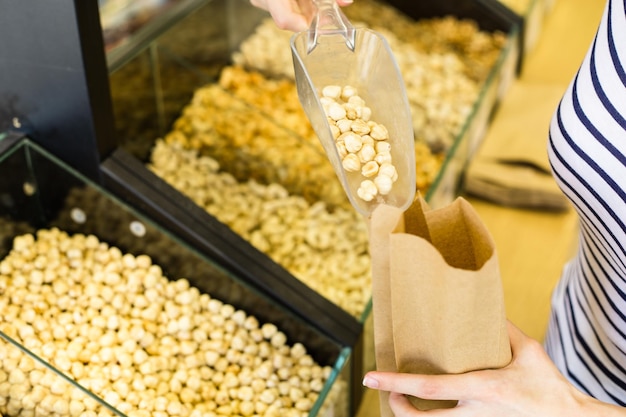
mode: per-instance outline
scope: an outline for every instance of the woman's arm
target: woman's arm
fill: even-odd
[[[312,20],[314,11],[313,0],[250,0],[252,5],[268,11],[279,28],[296,32],[308,29],[309,25]],[[353,0],[337,0],[338,5],[342,7],[351,4]]]
[[[439,417],[467,417],[480,415],[482,417],[562,417],[566,416],[605,417],[626,417],[626,409],[617,406],[606,404],[580,392],[565,379],[551,361],[540,344],[524,334],[516,327],[509,323],[509,333],[513,357],[511,362],[507,367],[496,370],[484,370],[455,375],[418,375],[382,372],[370,372],[365,375],[363,383],[367,387],[391,392],[389,399],[389,404],[396,417],[435,415]],[[427,399],[458,400],[458,405],[451,409],[427,411],[416,410],[409,402],[405,394]]]

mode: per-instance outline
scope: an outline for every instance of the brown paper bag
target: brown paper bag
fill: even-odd
[[[372,260],[374,332],[377,369],[383,371],[429,374],[454,374],[480,369],[503,367],[510,362],[511,356],[506,323],[503,295],[496,253],[491,236],[469,203],[462,198],[443,208],[431,210],[419,194],[412,206],[404,213],[395,207],[379,206],[370,217],[370,248]],[[455,406],[455,401],[430,401],[412,399],[414,405],[420,409],[447,408]],[[392,416],[387,402],[388,394],[381,391],[381,416]]]
[[[566,210],[570,208],[569,202],[558,186],[551,172],[546,143],[551,118],[564,90],[563,85],[548,83],[540,83],[517,80],[512,86],[498,109],[498,116],[493,120],[481,145],[471,159],[465,172],[463,185],[465,192],[503,205],[554,210]]]
[[[466,193],[501,204],[514,207],[533,208],[560,211],[569,209],[570,205],[568,200],[559,188],[552,175],[522,161],[508,162],[504,160],[494,160],[482,157],[475,157],[466,170],[464,181],[464,189]]]

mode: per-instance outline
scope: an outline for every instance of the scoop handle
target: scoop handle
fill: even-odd
[[[311,53],[318,44],[320,36],[329,35],[341,35],[344,37],[347,47],[354,52],[355,44],[355,29],[340,8],[335,0],[314,0],[317,10],[308,32],[308,49],[307,53]]]

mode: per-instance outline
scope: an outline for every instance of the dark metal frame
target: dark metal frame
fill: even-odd
[[[76,0],[23,1],[0,0],[0,29],[2,36],[0,47],[0,131],[13,130],[26,134],[45,148],[93,179],[99,180],[99,163],[116,147],[113,135],[113,120],[106,62],[97,2]]]

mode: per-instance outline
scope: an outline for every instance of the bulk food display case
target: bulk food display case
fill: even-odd
[[[25,134],[55,156],[208,259],[350,352],[348,387],[351,411],[359,406],[362,372],[374,368],[371,302],[365,222],[349,206],[325,156],[303,117],[288,73],[290,66],[289,33],[278,33],[266,14],[243,0],[177,0],[140,18],[142,24],[127,24],[127,34],[116,33],[112,44],[105,43],[113,28],[100,26],[105,20],[97,8],[85,1],[58,0],[54,5],[12,6],[0,18],[0,30],[8,32],[8,41],[0,46],[0,62],[10,76],[0,81],[0,90],[7,105],[0,106],[0,128]],[[345,12],[352,21],[373,26],[391,40],[394,52],[407,54],[404,63],[423,72],[404,73],[406,85],[423,89],[413,97],[418,162],[422,180],[418,186],[433,207],[448,204],[457,194],[464,168],[487,128],[491,114],[519,69],[521,54],[520,17],[494,0],[417,2],[363,0]],[[438,99],[451,91],[464,106],[450,125],[438,130],[452,110]],[[429,26],[452,38],[444,41],[419,36]],[[477,42],[462,43],[462,33],[477,33]],[[458,93],[466,87],[473,95],[463,101]],[[468,52],[468,59],[460,58],[455,52]],[[279,42],[267,50],[268,39]],[[330,231],[325,237],[315,233],[321,230]],[[248,221],[246,213],[260,217]],[[253,60],[248,51],[260,52]],[[348,274],[345,266],[356,268]]]
[[[349,388],[351,348],[340,344],[227,271],[26,138],[9,134],[0,141],[0,317],[0,413],[5,416],[24,415],[111,415],[126,416],[163,415],[200,416],[231,415],[302,415],[350,416]]]
[[[289,42],[290,32],[279,30],[267,15],[245,0],[207,1],[166,29],[124,58],[108,55],[112,98],[120,147],[102,164],[106,187],[128,199],[137,200],[137,193],[114,172],[122,168],[134,177],[157,175],[244,239],[236,246],[255,258],[253,262],[287,282],[298,279],[349,314],[344,319],[362,329],[355,353],[362,365],[354,377],[356,389],[363,371],[374,368],[370,283],[365,222],[353,212],[333,171],[297,100]],[[404,82],[413,87],[415,111],[425,113],[423,102],[434,103],[433,120],[416,119],[416,131],[430,140],[430,145],[422,137],[417,144],[421,190],[433,207],[447,204],[457,195],[464,166],[481,140],[495,106],[518,71],[520,51],[519,17],[496,2],[425,2],[422,6],[400,1],[381,2],[365,0],[344,11],[353,22],[379,29],[406,58],[400,61],[408,71]],[[414,23],[449,16],[476,22],[482,39],[469,47],[458,39],[443,42],[431,55],[426,39],[416,37],[425,27]],[[459,103],[459,91],[472,84],[471,93],[453,126],[438,132],[446,118],[441,96],[452,92]],[[209,178],[217,195],[206,196],[203,183],[192,184],[180,176],[180,168],[185,166],[186,176]],[[442,65],[437,58],[448,59],[449,72],[439,76],[421,76],[418,70],[430,70]],[[456,76],[459,89],[448,86],[446,91],[429,90],[428,83],[445,82]],[[444,28],[458,30],[457,39],[477,28],[468,24],[456,29],[452,18]],[[464,47],[475,55],[464,64],[450,52],[455,49],[462,52]],[[311,227],[320,231],[334,229],[330,237],[309,238]],[[281,196],[269,199],[257,195],[277,185]],[[268,216],[262,207],[280,207],[284,215]],[[271,227],[283,233],[276,243],[274,233],[264,230]],[[143,162],[151,172],[142,174],[137,162]],[[219,164],[219,175],[205,167]],[[501,35],[496,42],[489,37],[497,31]],[[154,182],[148,178],[141,178],[143,184]],[[299,215],[291,215],[293,208],[298,207]],[[489,49],[490,41],[499,46]]]

